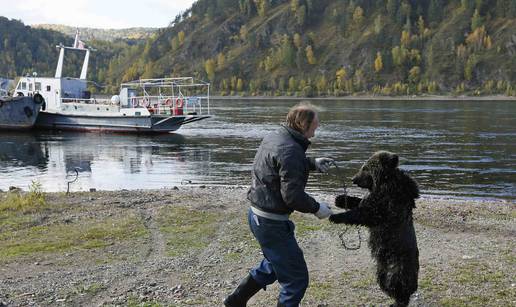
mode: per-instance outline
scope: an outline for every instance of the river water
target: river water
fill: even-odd
[[[313,100],[320,109],[320,124],[307,155],[333,157],[338,161],[339,169],[332,169],[329,174],[314,174],[310,177],[309,190],[314,192],[337,193],[342,190],[343,180],[351,192],[360,192],[351,185],[350,178],[370,155],[377,150],[387,150],[400,154],[400,168],[408,171],[418,182],[424,196],[475,199],[516,199],[516,102],[487,101],[347,101]],[[84,190],[149,189],[187,185],[249,185],[253,157],[261,139],[267,133],[278,128],[289,108],[297,102],[290,100],[218,100],[211,103],[213,118],[183,127],[174,134],[153,136],[39,131],[25,133],[4,132],[0,134],[0,190],[15,186],[27,189],[32,180],[40,182],[45,191],[66,191],[69,181],[74,179],[74,170],[78,169],[78,180],[69,185],[72,191]]]

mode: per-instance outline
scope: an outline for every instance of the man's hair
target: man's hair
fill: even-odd
[[[301,133],[303,133],[307,131],[311,125],[314,119],[317,114],[317,110],[314,106],[307,102],[301,102],[290,109],[286,117],[286,126],[287,126]]]

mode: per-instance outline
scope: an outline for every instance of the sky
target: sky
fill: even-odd
[[[0,16],[20,20],[27,25],[38,24],[61,24],[75,27],[108,28],[116,29],[134,27],[166,27],[175,17],[179,13],[189,8],[195,0],[143,0],[137,1],[121,0],[15,0],[0,0]]]

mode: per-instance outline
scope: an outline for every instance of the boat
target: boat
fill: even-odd
[[[189,77],[166,78],[156,79],[141,79],[121,84],[119,94],[115,95],[110,98],[102,98],[92,97],[87,88],[88,83],[87,74],[90,52],[95,50],[85,46],[79,39],[79,35],[77,31],[73,47],[66,47],[61,44],[56,47],[60,50],[55,77],[38,77],[36,73],[32,76],[21,77],[15,88],[19,95],[30,96],[37,93],[43,96],[46,102],[36,119],[35,127],[49,129],[66,130],[140,133],[167,133],[178,130],[182,125],[205,119],[210,117],[210,84],[206,82]],[[65,51],[85,52],[82,68],[79,78],[66,77],[62,76]]]
[[[33,128],[40,112],[41,108],[44,103],[44,99],[39,93],[32,96],[20,96],[12,97],[8,96],[6,92],[0,92],[0,130],[27,130]]]

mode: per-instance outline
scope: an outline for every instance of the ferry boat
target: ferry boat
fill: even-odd
[[[179,129],[182,125],[205,119],[210,117],[210,84],[190,77],[151,79],[143,79],[121,84],[120,93],[108,99],[93,98],[87,88],[87,74],[90,52],[95,50],[86,47],[79,39],[79,32],[76,33],[74,47],[57,46],[60,51],[55,77],[21,77],[15,91],[24,96],[31,96],[37,93],[41,95],[46,102],[40,112],[35,124],[36,127],[61,130],[149,133],[167,133]],[[65,50],[85,52],[80,78],[62,77]]]

